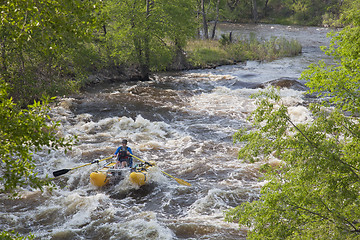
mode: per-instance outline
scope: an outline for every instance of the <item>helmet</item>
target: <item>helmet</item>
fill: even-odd
[[[125,139],[121,141],[123,142],[121,143],[123,143],[127,144],[127,140]]]

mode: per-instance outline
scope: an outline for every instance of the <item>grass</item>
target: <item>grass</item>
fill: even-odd
[[[227,50],[223,48],[219,41],[213,40],[202,40],[196,39],[198,40],[193,40],[188,43],[185,49],[186,53],[187,51],[188,61],[195,67],[205,68],[213,65],[220,65],[233,63],[231,56]]]
[[[271,61],[284,57],[296,56],[301,53],[302,48],[299,42],[295,40],[288,40],[284,38],[271,37],[270,39],[266,40],[256,38],[255,34],[250,34],[250,36],[246,38],[247,37],[240,38],[233,42],[230,42],[228,38],[224,35],[219,41],[213,40],[193,40],[189,42],[185,50],[187,52],[188,60],[194,67],[205,68],[220,65],[231,64],[248,60]]]

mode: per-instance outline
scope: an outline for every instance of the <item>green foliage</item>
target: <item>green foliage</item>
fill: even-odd
[[[312,1],[310,0],[302,0],[300,1],[294,1],[290,8],[294,13],[294,17],[297,22],[304,22],[309,19],[308,18],[307,12],[309,12],[310,5]]]
[[[222,6],[222,12],[220,20],[224,21],[237,22],[248,22],[252,20],[251,0],[247,1],[226,1],[226,4]]]
[[[359,92],[360,84],[359,78],[360,62],[360,42],[359,38],[360,34],[360,27],[359,8],[356,9],[351,9],[345,20],[351,25],[346,27],[339,33],[337,35],[333,33],[331,43],[329,47],[324,49],[328,55],[333,55],[336,61],[336,64],[327,66],[323,61],[318,64],[311,65],[309,70],[304,72],[303,78],[311,80],[307,84],[311,89],[310,93],[317,93],[317,96],[326,97],[330,104],[336,104],[336,107],[344,111],[349,111],[353,114],[360,113],[360,96]],[[357,1],[359,7],[360,5],[360,1]],[[323,103],[328,105],[327,102]]]
[[[42,179],[37,177],[37,173],[33,172],[36,163],[32,156],[32,154],[41,150],[46,147],[50,150],[61,147],[68,148],[73,140],[56,136],[56,129],[59,125],[59,123],[52,122],[48,114],[49,110],[48,104],[50,99],[44,98],[42,102],[35,102],[26,109],[20,109],[7,94],[8,86],[4,82],[0,82],[0,142],[1,146],[0,151],[1,166],[0,175],[0,179],[1,185],[0,192],[10,192],[16,194],[14,190],[18,187],[24,187],[28,186],[41,189],[45,185],[50,185],[49,179]]]
[[[302,50],[300,43],[295,40],[288,40],[284,38],[271,37],[269,40],[257,40],[254,35],[250,35],[248,39],[246,38],[241,39],[239,42],[229,47],[232,49],[228,52],[232,52],[235,55],[242,55],[244,59],[251,60],[262,60],[260,61],[266,60],[270,61],[284,57],[294,56],[300,54]]]
[[[345,239],[352,239],[357,235],[360,228],[360,212],[357,206],[360,202],[358,195],[360,188],[359,174],[360,164],[360,129],[355,118],[345,116],[339,111],[328,111],[317,105],[309,106],[315,120],[310,124],[294,124],[288,115],[288,111],[275,91],[271,89],[253,96],[257,99],[258,107],[251,117],[255,130],[248,133],[243,130],[234,135],[234,141],[244,142],[245,146],[239,150],[239,158],[251,161],[258,161],[275,156],[283,162],[279,169],[265,172],[265,176],[268,181],[261,190],[261,198],[257,201],[243,204],[227,213],[227,221],[237,221],[242,225],[250,227],[248,239],[337,239],[341,236]]]
[[[299,1],[295,1],[287,2],[287,7],[292,13],[287,16],[283,16],[290,20],[292,24],[311,25],[318,25],[323,24],[323,20],[330,17],[335,18],[339,15],[341,5],[343,1],[339,0],[323,1],[319,0],[315,1],[311,0],[301,0]]]
[[[296,124],[291,120],[287,109],[274,89],[269,89],[254,96],[258,107],[249,118],[255,129],[249,132],[244,129],[234,135],[234,141],[244,143],[244,147],[239,150],[239,158],[250,161],[258,161],[273,157],[280,159],[283,163],[276,169],[266,168],[264,175],[267,181],[261,190],[261,196],[259,200],[249,203],[245,203],[227,212],[226,217],[227,221],[238,221],[240,225],[250,227],[248,234],[249,239],[358,239],[360,235],[360,211],[358,207],[360,203],[359,193],[360,189],[360,128],[358,116],[360,112],[359,79],[359,20],[358,15],[349,14],[347,19],[351,24],[338,34],[334,35],[331,46],[327,49],[327,53],[333,55],[337,60],[337,64],[328,66],[321,62],[303,73],[302,77],[308,81],[307,85],[311,87],[310,93],[317,93],[325,101],[321,104],[309,104],[313,119],[311,123]]]
[[[191,61],[196,65],[198,65],[206,67],[212,64],[218,64],[225,63],[228,56],[226,52],[220,49],[210,49],[202,48],[197,50],[196,50],[191,54],[193,55]]]
[[[230,36],[228,36],[224,34],[222,34],[219,40],[219,43],[223,46],[229,45],[231,43],[231,39]]]
[[[209,40],[195,40],[190,42],[187,46],[186,51],[188,56],[188,60],[193,66],[198,67],[202,67],[206,68],[213,64],[216,65],[222,64],[226,64],[230,63],[230,56],[227,51],[226,51],[220,46],[219,41]]]
[[[15,231],[9,232],[4,231],[0,232],[0,239],[5,240],[31,240],[35,239],[35,236],[31,235],[25,237],[21,237],[19,234],[14,232]]]
[[[195,26],[194,1],[184,0],[178,0],[169,2],[164,0],[154,1],[139,1],[131,0],[119,1],[109,0],[105,2],[103,14],[106,21],[106,25],[107,32],[103,39],[105,45],[105,49],[111,49],[110,54],[118,62],[127,62],[129,65],[134,63],[149,70],[164,70],[172,60],[178,48],[185,46],[186,40],[194,35],[195,31]]]
[[[299,42],[295,40],[289,40],[282,38],[273,37],[268,40],[258,40],[255,34],[250,34],[249,38],[243,38],[230,43],[230,38],[224,35],[219,41],[199,41],[199,40],[190,42],[186,49],[188,56],[189,62],[195,66],[200,67],[205,67],[214,64],[227,64],[241,61],[250,60],[271,61],[283,57],[290,56],[294,56],[301,53],[302,48]]]
[[[352,2],[352,0],[330,0],[326,1],[320,0],[272,0],[268,1],[262,0],[256,0],[257,12],[261,22],[284,24],[314,25],[318,25],[322,24],[325,18],[328,23],[332,19],[338,19],[342,6],[348,2]],[[222,1],[221,8],[221,21],[240,22],[253,22],[252,7],[254,0],[239,1],[231,0]],[[212,19],[214,7],[209,3],[209,19]]]
[[[10,83],[13,88],[11,94],[16,100],[25,99],[25,102],[30,102],[34,99],[40,99],[43,93],[48,93],[52,95],[64,93],[63,88],[65,91],[73,90],[73,86],[74,76],[85,68],[82,61],[87,56],[76,54],[86,48],[84,41],[89,40],[96,25],[94,14],[93,14],[96,9],[95,1],[88,1],[76,0],[72,1],[62,0],[58,1],[50,0],[14,0],[5,2],[0,5],[1,16],[0,37],[1,52],[0,57],[0,74],[6,82]]]

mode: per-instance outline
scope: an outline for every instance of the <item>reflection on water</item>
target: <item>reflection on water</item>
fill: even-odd
[[[329,41],[325,38],[327,28],[291,27],[275,25],[231,25],[223,24],[221,28],[233,31],[233,36],[255,32],[259,37],[280,36],[296,38],[304,45],[302,56],[287,58],[268,63],[252,61],[231,66],[224,66],[209,70],[195,70],[172,74],[164,73],[156,75],[151,82],[111,83],[96,86],[77,96],[62,99],[52,112],[52,117],[62,123],[59,135],[77,135],[79,140],[71,152],[64,154],[61,150],[50,154],[43,152],[34,156],[41,161],[38,174],[45,175],[62,168],[70,168],[99,159],[111,156],[124,138],[128,139],[134,154],[144,160],[156,161],[158,168],[149,174],[150,183],[140,188],[132,185],[127,179],[118,182],[114,181],[99,190],[89,183],[89,173],[101,167],[95,164],[72,171],[54,180],[59,187],[53,191],[35,192],[24,190],[22,199],[8,200],[2,196],[1,204],[0,225],[2,229],[18,231],[25,234],[31,232],[43,239],[245,239],[247,229],[239,229],[237,223],[223,222],[224,211],[241,203],[258,198],[262,182],[258,181],[260,163],[250,164],[237,160],[237,152],[240,145],[232,143],[232,135],[240,128],[247,125],[246,117],[256,108],[250,95],[259,91],[265,83],[278,79],[286,80],[291,88],[282,88],[281,93],[294,121],[301,122],[310,121],[301,83],[295,82],[308,64],[325,57],[317,48]],[[160,170],[191,183],[191,187],[180,185],[173,179],[162,174]],[[278,159],[272,159],[270,164],[278,164]]]

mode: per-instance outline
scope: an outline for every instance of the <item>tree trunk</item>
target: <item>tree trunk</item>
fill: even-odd
[[[269,0],[267,0],[265,1],[264,12],[264,17],[267,17],[268,4]]]
[[[253,11],[252,9],[253,16],[253,20],[256,24],[258,20],[257,5],[256,0],[252,0],[252,5]]]
[[[204,38],[207,39],[209,38],[208,33],[208,26],[206,18],[205,7],[205,0],[201,0],[201,9],[203,20],[203,24]]]
[[[2,49],[1,47],[2,53],[1,52],[2,56],[2,64],[1,69],[2,67],[2,73],[7,73],[7,64],[6,60],[7,62],[5,42],[5,37],[2,41]]]
[[[144,39],[144,53],[145,55],[144,64],[141,69],[142,71],[142,76],[144,80],[149,80],[150,64],[150,56],[149,39],[147,34]],[[153,4],[153,0],[146,0],[146,17],[147,21],[150,15],[150,9]]]
[[[147,37],[142,38],[141,36],[135,35],[134,34],[133,39],[137,61],[139,65],[140,76],[141,80],[145,80],[143,81],[149,80],[149,71],[150,73],[149,64],[149,48],[148,43],[149,41]],[[149,15],[149,8],[150,4],[149,1],[151,0],[146,0],[146,19]],[[136,27],[135,26],[134,19],[131,19],[132,24],[132,28]]]
[[[104,36],[106,36],[107,32],[106,25],[104,23],[103,25],[102,28],[103,26]]]
[[[214,39],[215,37],[216,28],[219,16],[219,8],[220,0],[217,0],[216,9],[216,18],[214,23],[214,27],[213,27],[211,39]]]

